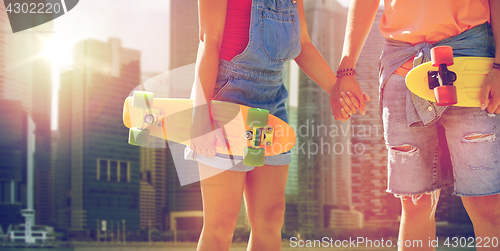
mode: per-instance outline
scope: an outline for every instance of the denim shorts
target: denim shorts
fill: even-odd
[[[388,187],[387,191],[399,196],[406,195],[419,195],[433,192],[446,185],[447,175],[440,162],[441,150],[439,139],[442,138],[446,140],[449,150],[453,169],[451,183],[454,183],[454,194],[458,196],[482,196],[500,193],[500,137],[500,115],[490,114],[478,108],[462,107],[453,106],[446,110],[436,122],[426,126],[408,127],[406,112],[406,103],[407,89],[404,77],[394,74],[389,79],[383,90],[382,112],[384,129],[384,135],[388,152]],[[439,135],[438,126],[444,127],[445,135]],[[427,111],[431,113],[436,111],[430,105]],[[406,145],[409,149],[393,149]]]
[[[284,85],[282,79],[281,71],[272,71],[260,69],[253,69],[241,66],[231,62],[220,59],[219,71],[214,90],[213,100],[225,101],[239,104],[255,108],[261,108],[269,110],[270,113],[288,123],[286,106],[285,106],[288,95],[287,90]],[[250,171],[255,167],[242,164],[243,156],[231,156],[218,153],[212,158],[197,154],[188,147],[186,147],[184,155],[185,159],[190,160],[196,160],[207,165],[221,169],[236,171]],[[291,153],[287,152],[282,154],[271,156],[266,156],[263,164],[270,165],[282,165],[289,164],[291,160]]]

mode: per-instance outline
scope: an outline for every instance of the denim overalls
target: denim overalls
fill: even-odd
[[[218,75],[214,90],[213,100],[226,101],[244,105],[251,107],[267,109],[270,113],[287,122],[287,113],[285,105],[288,94],[282,80],[282,71],[284,62],[298,56],[300,52],[300,23],[296,0],[252,0],[251,18],[249,32],[249,40],[246,49],[230,61],[220,59]],[[230,160],[230,156],[218,153],[213,159],[202,155],[196,155],[188,146],[185,151],[185,158],[198,161],[217,168],[236,171],[251,171],[254,167],[243,165],[241,156],[234,156]],[[264,163],[270,165],[280,165],[289,164],[292,155],[288,152],[283,154],[272,156],[267,156]]]

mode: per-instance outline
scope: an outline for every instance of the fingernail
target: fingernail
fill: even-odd
[[[481,104],[481,110],[483,110],[487,107],[486,106],[485,104]]]
[[[344,91],[341,91],[341,95],[344,95]]]
[[[343,98],[340,98],[339,101],[342,102],[344,101]]]

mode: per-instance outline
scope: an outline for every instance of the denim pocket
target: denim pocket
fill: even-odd
[[[298,17],[293,13],[281,13],[276,11],[260,9],[260,21],[259,19],[261,38],[261,49],[269,60],[273,62],[280,61],[285,61],[289,59],[294,55],[300,35],[297,26]]]
[[[223,93],[229,88],[232,82],[233,78],[232,76],[228,77],[227,81],[219,87],[218,86],[218,85],[216,82],[216,88],[215,86],[213,100],[218,100]]]

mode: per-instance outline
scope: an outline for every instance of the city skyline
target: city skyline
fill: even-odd
[[[71,12],[52,21],[53,27],[52,39],[47,39],[47,48],[43,55],[51,57],[54,67],[52,72],[53,80],[52,130],[57,129],[57,100],[60,70],[71,64],[72,56],[72,47],[76,42],[86,39],[94,39],[105,41],[111,37],[116,37],[123,41],[123,46],[142,51],[141,68],[144,72],[164,72],[169,68],[168,61],[169,55],[168,51],[169,45],[170,19],[168,15],[170,11],[170,1],[153,0],[145,2],[139,2],[131,0],[122,1],[119,5],[111,2],[95,0],[80,1]],[[349,0],[337,0],[346,9],[349,5]],[[146,29],[135,29],[133,33],[126,27],[149,27]],[[148,18],[140,18],[145,14]],[[108,20],[115,20],[113,23]]]
[[[197,169],[195,161],[180,165],[184,146],[173,144],[153,149],[127,145],[126,128],[116,119],[121,113],[122,97],[149,78],[193,64],[196,57],[197,40],[194,19],[190,19],[188,27],[171,27],[174,22],[162,20],[169,25],[161,25],[161,32],[149,31],[160,39],[153,41],[136,41],[141,40],[155,40],[142,31],[134,38],[137,27],[105,33],[110,26],[100,27],[95,33],[86,32],[72,37],[95,36],[99,38],[82,38],[71,43],[62,36],[70,26],[59,26],[58,22],[69,24],[69,19],[79,20],[90,7],[83,2],[75,10],[54,22],[54,32],[36,46],[51,44],[41,54],[46,56],[53,52],[52,61],[52,84],[52,101],[57,110],[34,107],[34,98],[22,104],[27,115],[52,114],[59,126],[53,127],[48,141],[52,144],[53,167],[52,178],[64,179],[50,187],[46,172],[40,174],[38,197],[51,188],[55,198],[39,197],[34,206],[50,202],[57,208],[46,208],[43,215],[61,226],[78,230],[95,229],[105,217],[118,219],[103,209],[106,200],[107,208],[128,207],[122,215],[129,214],[128,228],[153,226],[164,231],[169,229],[170,221],[167,214],[188,211],[202,213],[199,184],[184,186],[178,166]],[[399,201],[385,193],[386,170],[385,147],[380,126],[374,135],[355,137],[355,126],[370,126],[379,123],[376,101],[369,103],[368,116],[355,116],[348,122],[340,122],[333,119],[326,94],[292,63],[285,65],[284,78],[290,93],[289,108],[290,125],[297,127],[316,121],[316,126],[334,126],[347,129],[347,134],[331,137],[298,135],[298,143],[323,145],[323,138],[334,149],[339,143],[347,152],[322,154],[295,154],[290,166],[289,187],[287,187],[287,215],[291,220],[285,220],[285,228],[306,233],[325,228],[363,226],[366,216],[375,223],[380,219],[395,224],[399,212],[393,208]],[[317,47],[334,70],[340,58],[347,14],[346,1],[321,2],[312,0],[305,3],[310,33]],[[358,63],[363,65],[357,69],[363,90],[368,90],[374,101],[378,90],[377,66],[383,38],[375,24],[368,40],[373,54],[363,52]],[[175,14],[162,16],[161,12],[174,7],[162,5],[153,11],[151,4],[139,4],[135,11],[142,13],[152,11],[151,20],[176,18]],[[30,96],[43,95],[46,87],[32,88],[39,81],[48,81],[43,73],[38,80],[29,79],[26,89]],[[166,86],[167,94],[188,99],[190,89],[187,84],[182,86]],[[183,1],[176,14],[180,20],[194,15],[194,0],[190,1],[189,9]],[[176,222],[190,230],[201,228],[198,215],[196,220],[182,219]],[[172,74],[179,83],[189,83],[194,74]],[[95,10],[100,15],[105,15],[112,6],[107,2]],[[355,143],[363,145],[363,154],[351,154]],[[121,6],[116,10],[120,15],[133,11],[130,7]],[[44,147],[45,136],[37,143],[38,155]],[[47,134],[47,122],[39,119],[43,134]],[[242,210],[238,226],[246,227],[244,214]],[[66,55],[71,55],[70,64],[65,65]],[[84,25],[94,25],[100,20],[92,20]],[[170,36],[172,32],[183,33],[178,37]],[[46,97],[42,104],[49,104],[51,99]],[[130,205],[130,201],[136,201],[136,207]],[[457,213],[452,216],[458,219],[462,216]],[[134,21],[138,14],[129,18]],[[147,210],[141,215],[140,208]],[[78,33],[76,28],[69,33]],[[121,202],[118,196],[129,203]],[[138,202],[143,198],[144,206]]]

